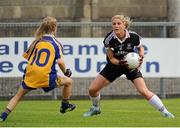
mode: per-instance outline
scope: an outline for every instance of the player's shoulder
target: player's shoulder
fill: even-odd
[[[140,38],[141,40],[141,36],[137,33],[135,31],[129,30],[130,37],[135,38]]]
[[[111,32],[107,33],[105,37],[103,42],[105,43],[103,44],[108,44],[109,43],[112,38],[113,40],[114,34],[112,30]]]
[[[130,35],[134,35],[139,36],[135,31],[130,30],[128,31]]]
[[[59,47],[62,49],[63,49],[63,45],[58,39],[54,37],[54,41],[57,45]]]
[[[59,40],[57,40],[57,38],[53,36],[46,36],[42,38],[47,41],[53,45],[55,47],[61,47],[62,49],[63,46]]]
[[[104,39],[108,39],[106,38],[111,39],[114,35],[113,31],[111,31],[107,33]]]

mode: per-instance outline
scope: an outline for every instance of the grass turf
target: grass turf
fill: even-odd
[[[59,108],[60,102],[55,100],[56,101],[49,101],[45,100],[37,101],[21,101],[13,112],[9,115],[8,119],[4,122],[0,122],[0,127],[180,127],[180,99],[168,99],[162,100],[166,106],[176,117],[173,119],[168,119],[161,116],[161,113],[154,109],[146,100],[140,99],[124,99],[122,100],[101,100],[101,108],[102,112],[100,115],[91,117],[82,117],[83,113],[87,111],[92,103],[88,100],[75,100],[70,102],[77,104],[77,108],[74,111],[63,114],[59,113]],[[8,101],[0,101],[0,111],[3,111]]]

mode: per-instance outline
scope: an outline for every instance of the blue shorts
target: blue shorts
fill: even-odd
[[[57,85],[56,80],[49,83],[49,87],[40,88],[43,89],[44,92],[48,92],[52,90],[57,87]],[[23,80],[22,85],[22,86],[23,89],[34,90],[38,88],[33,88],[28,86],[27,84],[26,86],[26,84]]]

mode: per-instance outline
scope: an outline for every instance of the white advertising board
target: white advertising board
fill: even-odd
[[[94,77],[101,71],[104,66],[106,62],[106,58],[105,51],[103,45],[103,38],[57,38],[63,44],[64,48],[64,54],[65,60],[67,67],[71,69],[73,73],[72,77]],[[141,70],[144,77],[180,77],[180,39],[176,38],[146,38],[142,40],[145,50],[145,56],[143,64]],[[25,68],[27,62],[22,56],[23,52],[27,50],[28,47],[34,38],[0,38],[0,77],[21,77]],[[58,73],[61,74],[60,70]],[[55,67],[58,69],[58,66]]]

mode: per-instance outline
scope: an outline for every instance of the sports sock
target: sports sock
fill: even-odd
[[[158,110],[163,113],[168,113],[168,111],[160,99],[157,95],[153,95],[149,100],[149,103],[153,106]]]
[[[5,121],[7,117],[11,112],[11,110],[7,108],[6,108],[4,112],[2,112],[0,116],[1,118],[1,120],[2,118],[4,122]]]
[[[100,104],[100,94],[96,97],[89,96],[93,104],[93,106],[98,107]]]
[[[7,108],[6,108],[4,112],[7,113],[8,116],[11,112],[11,110]]]
[[[63,98],[61,102],[61,105],[59,106],[63,107],[67,107],[69,103],[69,99],[65,99]]]
[[[1,120],[1,121],[5,121],[8,115],[6,112],[3,112],[3,114],[2,112],[0,116]]]
[[[62,102],[65,103],[69,103],[69,99],[64,99],[63,97]]]

